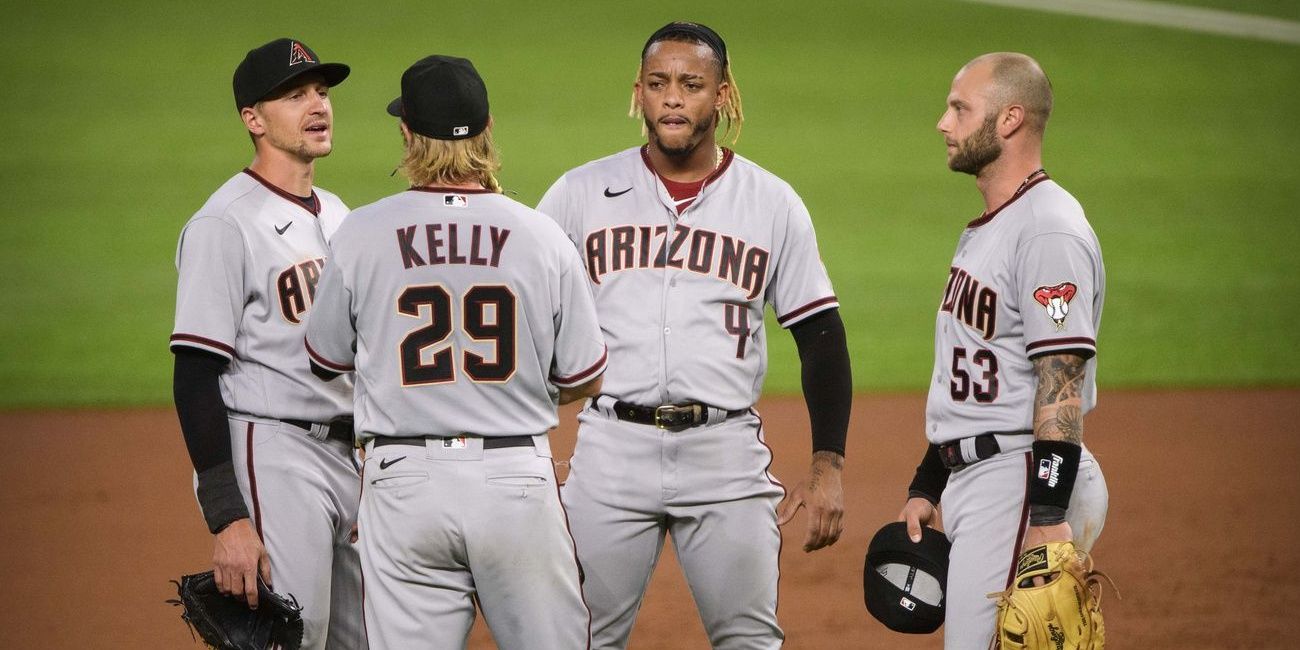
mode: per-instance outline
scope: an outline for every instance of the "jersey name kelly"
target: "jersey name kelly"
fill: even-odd
[[[431,265],[456,264],[498,267],[501,253],[510,234],[510,229],[488,226],[486,234],[482,225],[471,225],[467,243],[458,225],[454,222],[426,224],[422,227],[415,225],[398,228],[396,232],[398,250],[406,269]]]
[[[982,286],[976,278],[961,268],[952,266],[946,286],[941,311],[954,314],[954,317],[973,329],[980,332],[985,340],[991,340],[995,333],[998,295],[996,291],[986,286]]]
[[[588,274],[594,283],[600,284],[603,275],[630,269],[667,268],[685,269],[705,275],[713,275],[742,289],[752,300],[762,292],[771,253],[761,247],[748,245],[744,240],[705,229],[678,224],[669,238],[667,225],[614,226],[593,231],[587,234],[584,245]]]

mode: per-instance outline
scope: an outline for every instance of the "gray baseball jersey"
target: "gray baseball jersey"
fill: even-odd
[[[360,513],[360,547],[366,582],[365,614],[371,648],[464,647],[478,604],[501,648],[587,648],[590,617],[582,600],[577,559],[558,494],[546,431],[556,425],[555,389],[588,383],[605,369],[606,353],[580,260],[564,234],[547,218],[501,195],[480,190],[416,188],[357,209],[334,238],[334,254],[321,282],[305,345],[311,358],[328,369],[357,369],[356,424],[369,443]]]
[[[231,361],[219,378],[223,401],[228,410],[233,464],[240,491],[270,558],[273,585],[282,592],[292,593],[303,607],[305,650],[366,648],[365,632],[356,603],[361,597],[360,558],[348,537],[356,518],[361,486],[351,442],[328,437],[322,424],[351,413],[351,377],[341,377],[327,384],[314,377],[302,355],[302,340],[321,271],[328,254],[327,242],[343,221],[348,209],[336,196],[316,187],[304,203],[246,169],[221,186],[183,228],[176,256],[179,277],[173,346],[187,346],[218,354]],[[316,423],[310,431],[286,420]]]
[[[1096,343],[1104,296],[1105,276],[1098,241],[1076,199],[1042,174],[1016,198],[1003,207],[968,224],[959,241],[936,319],[935,362],[927,406],[927,436],[931,443],[943,443],[990,431],[1032,430],[1036,382],[1030,355],[1074,349],[1088,354],[1082,409],[1085,414],[1095,405]]]
[[[1089,354],[1082,396],[1084,413],[1095,405],[1096,339],[1106,286],[1099,243],[1076,199],[1042,173],[1002,206],[968,224],[959,241],[937,316],[934,373],[927,406],[927,436],[933,444],[959,440],[973,451],[975,435],[995,431],[1001,453],[952,472],[942,497],[944,529],[952,543],[947,585],[944,633],[946,650],[982,650],[988,647],[996,615],[996,603],[986,595],[1008,587],[1029,513],[1025,489],[1032,466],[1031,446],[1036,385],[1030,355],[1069,350]],[[1103,529],[1108,506],[1108,491],[1099,462],[1084,448],[1067,515],[1077,545],[1088,550]]]
[[[529,435],[544,432],[559,423],[553,400],[557,388],[584,384],[604,370],[606,355],[578,256],[555,225],[531,209],[498,194],[462,190],[428,191],[413,189],[356,210],[334,241],[334,256],[318,288],[318,304],[308,329],[307,346],[312,358],[327,368],[343,371],[358,367],[355,419],[363,435]]]
[[[327,384],[316,379],[301,358],[301,343],[308,314],[328,252],[327,242],[349,211],[337,196],[313,187],[314,211],[247,169],[227,181],[184,226],[175,256],[179,276],[172,346],[187,346],[218,354],[231,361],[220,380],[223,399],[230,412],[266,418],[326,422],[351,412],[351,380],[348,376]]]
[[[674,196],[651,166],[643,148],[633,148],[565,173],[546,194],[538,207],[561,225],[582,255],[611,357],[601,392],[620,400],[646,406],[695,402],[733,411],[750,408],[759,396],[766,367],[764,306],[771,303],[780,324],[787,327],[838,305],[819,255],[810,216],[789,184],[728,150],[715,171],[700,182],[696,195]],[[581,412],[578,439],[563,496],[586,575],[584,590],[592,611],[593,648],[624,648],[647,584],[669,531],[713,648],[778,648],[784,636],[776,617],[780,538],[774,509],[785,491],[767,471],[772,459],[760,420],[753,411],[677,432],[617,419],[598,403]]]
[[[640,148],[633,148],[584,165],[559,178],[537,207],[557,221],[582,254],[611,356],[602,391],[625,401],[648,405],[695,401],[730,410],[748,408],[758,399],[766,368],[764,305],[770,302],[781,325],[787,327],[838,304],[818,251],[811,219],[801,199],[786,182],[729,150],[692,205],[681,215]]]

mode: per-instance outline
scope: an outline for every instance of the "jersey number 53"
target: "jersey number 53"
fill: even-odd
[[[972,394],[978,403],[991,403],[997,398],[999,389],[997,357],[989,350],[984,348],[977,349],[970,357],[970,363],[967,363],[967,350],[962,347],[954,347],[951,366],[950,396],[957,402],[966,401]],[[971,370],[981,374],[978,379],[972,379]]]

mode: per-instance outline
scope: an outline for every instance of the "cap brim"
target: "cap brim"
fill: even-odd
[[[282,80],[263,96],[263,98],[274,96],[278,92],[300,77],[310,74],[315,74],[320,76],[327,86],[332,87],[338,85],[350,75],[350,67],[345,64],[337,63],[326,63],[305,68],[295,72]]]
[[[398,97],[389,103],[386,110],[389,115],[396,117],[402,117],[402,98]]]

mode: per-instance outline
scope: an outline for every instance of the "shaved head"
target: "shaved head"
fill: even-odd
[[[986,54],[972,60],[962,68],[962,72],[979,68],[987,68],[991,80],[986,92],[992,109],[999,111],[1007,106],[1017,104],[1025,108],[1026,124],[1035,132],[1042,135],[1052,109],[1053,102],[1051,84],[1039,64],[1032,58],[1021,53],[1000,52]]]

